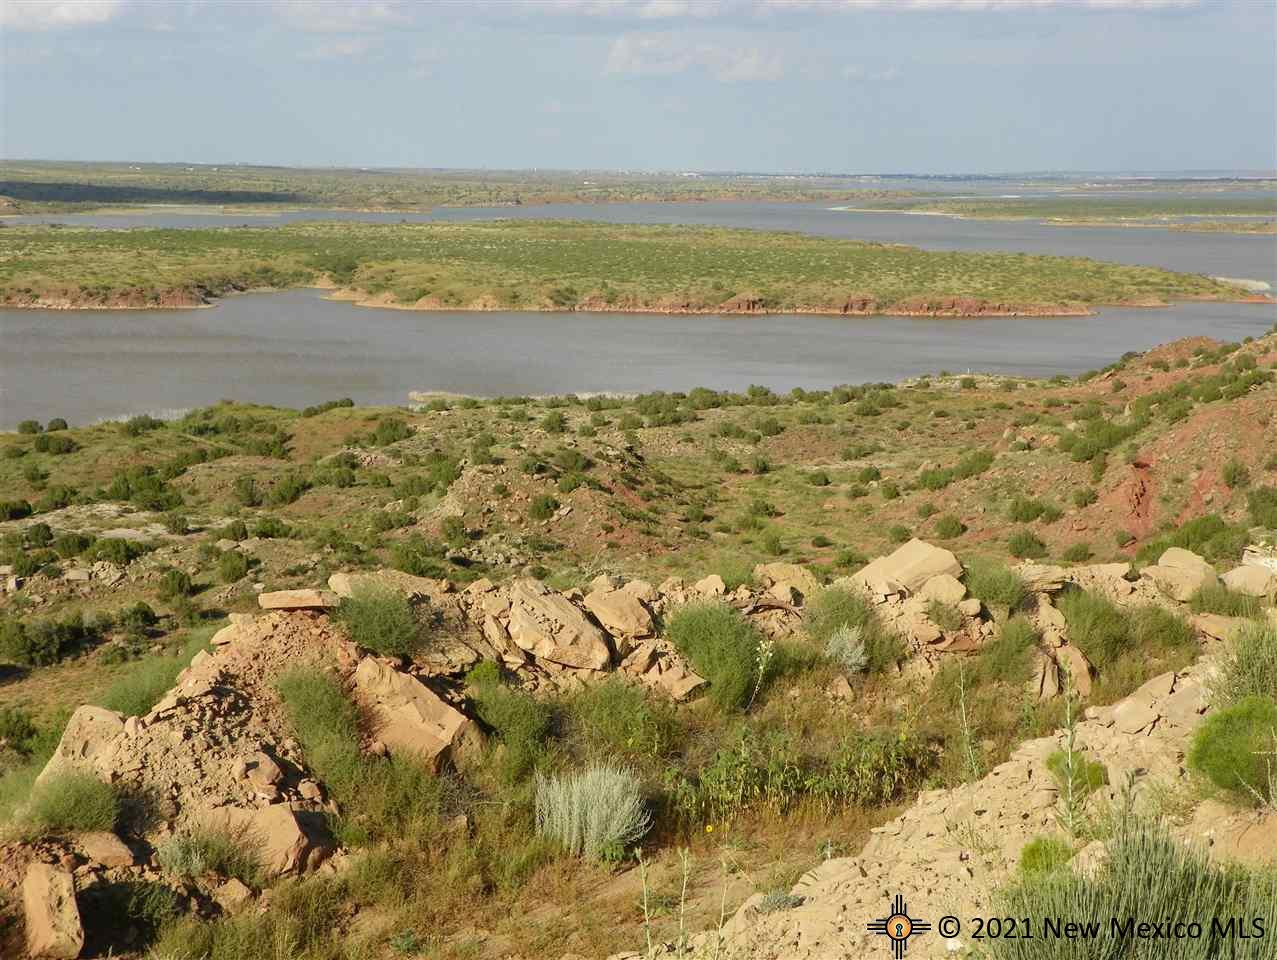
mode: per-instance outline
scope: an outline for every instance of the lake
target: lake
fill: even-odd
[[[1159,309],[1105,309],[1096,317],[944,319],[880,317],[424,312],[368,308],[324,299],[319,290],[231,296],[210,309],[147,311],[0,311],[0,424],[62,416],[74,424],[141,412],[157,412],[206,405],[223,398],[299,407],[349,395],[358,403],[403,404],[414,389],[486,395],[686,389],[696,386],[739,390],[755,382],[780,390],[902,378],[944,369],[1030,375],[1073,374],[1105,365],[1129,350],[1141,350],[1178,337],[1202,334],[1228,340],[1265,333],[1277,319],[1277,306],[1224,303],[1186,303]]]

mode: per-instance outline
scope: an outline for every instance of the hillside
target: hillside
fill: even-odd
[[[0,438],[0,953],[16,955],[259,958],[719,956],[809,958],[868,947],[864,927],[899,892],[928,920],[1038,896],[1024,848],[1040,852],[1042,883],[1111,882],[1135,836],[1114,811],[1160,818],[1166,834],[1249,864],[1220,890],[1270,905],[1271,781],[1225,782],[1260,752],[1216,730],[1240,709],[1277,714],[1274,532],[1277,527],[1277,332],[1240,345],[1181,340],[1071,381],[951,376],[778,395],[760,386],[738,395],[703,390],[627,398],[424,398],[411,409],[359,408],[344,400],[297,411],[225,403],[169,421],[28,424]],[[945,946],[934,937],[911,944],[912,957]]]

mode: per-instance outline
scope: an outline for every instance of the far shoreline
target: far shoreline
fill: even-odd
[[[279,294],[300,290],[322,291],[324,300],[368,308],[428,313],[599,314],[625,314],[667,316],[823,316],[967,319],[1000,318],[1042,319],[1095,316],[1104,308],[1139,309],[1167,309],[1178,303],[1207,302],[1265,305],[1277,304],[1277,297],[1257,292],[1232,298],[1189,297],[1164,300],[1149,299],[1079,304],[999,304],[958,297],[929,297],[935,307],[891,305],[873,309],[840,309],[804,306],[781,309],[733,306],[728,304],[705,306],[657,306],[593,302],[577,306],[509,306],[487,301],[456,305],[434,302],[400,303],[383,294],[371,295],[364,291],[318,282],[292,287],[235,289],[199,302],[117,303],[73,303],[64,299],[20,303],[0,302],[0,309],[79,313],[213,309],[229,297],[251,294]]]

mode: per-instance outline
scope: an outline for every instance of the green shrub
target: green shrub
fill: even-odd
[[[1081,650],[1092,664],[1101,669],[1112,664],[1132,647],[1132,636],[1129,622],[1125,613],[1106,599],[1081,590],[1071,590],[1061,595],[1057,604],[1066,621],[1070,642]]]
[[[62,559],[70,559],[83,553],[95,542],[92,537],[78,533],[67,533],[56,537],[53,542],[53,549]]]
[[[1018,868],[1021,875],[1028,876],[1051,872],[1067,864],[1074,854],[1072,846],[1063,838],[1055,836],[1039,836],[1034,838],[1021,849]]]
[[[299,473],[291,472],[279,478],[271,488],[269,496],[269,504],[276,506],[284,506],[295,502],[311,487],[310,481]]]
[[[1098,495],[1094,488],[1090,487],[1081,487],[1074,490],[1071,495],[1071,499],[1074,505],[1080,509],[1095,503],[1098,499]]]
[[[738,555],[732,555],[719,560],[712,570],[723,579],[726,591],[731,592],[742,586],[751,586],[754,581],[753,567],[745,558]]]
[[[1046,766],[1056,782],[1062,794],[1070,794],[1079,798],[1085,798],[1108,783],[1108,773],[1103,764],[1091,760],[1078,750],[1070,751],[1063,748],[1056,750],[1047,757]]]
[[[502,774],[511,783],[521,780],[531,771],[542,754],[552,728],[553,714],[549,707],[523,691],[509,688],[501,682],[499,668],[492,662],[484,662],[474,667],[466,677],[478,717],[497,734],[503,747]]]
[[[19,500],[15,501],[0,501],[0,521],[15,520],[24,518],[29,516],[33,513],[33,509],[30,503],[24,500]]]
[[[391,549],[391,566],[415,576],[434,577],[442,577],[446,572],[440,561],[445,555],[445,549],[439,541],[414,534],[404,540],[394,544]]]
[[[192,634],[178,653],[170,656],[154,656],[143,658],[131,666],[126,674],[112,684],[95,703],[99,706],[130,716],[144,716],[173,688],[179,674],[199,651],[209,649],[208,640],[211,630],[202,630]]]
[[[1277,700],[1277,627],[1252,622],[1241,625],[1233,634],[1232,641],[1219,659],[1217,672],[1211,687],[1212,700],[1216,705],[1227,706],[1252,696],[1261,696]]]
[[[186,572],[176,568],[168,568],[162,575],[159,586],[159,595],[163,599],[172,601],[189,596],[192,591],[192,582],[190,576]]]
[[[1234,592],[1220,583],[1203,585],[1193,592],[1188,601],[1193,613],[1209,613],[1232,617],[1253,617],[1259,614],[1261,605],[1258,599]]]
[[[437,823],[441,798],[441,782],[427,768],[411,759],[393,758],[388,761],[362,755],[360,747],[359,711],[346,695],[339,680],[320,668],[302,667],[290,671],[279,678],[277,686],[287,716],[303,752],[306,764],[326,786],[344,814],[331,824],[339,841],[347,845],[361,845],[380,838],[402,838],[409,829]]]
[[[1061,555],[1062,559],[1067,562],[1076,563],[1084,562],[1090,559],[1093,554],[1089,543],[1085,542],[1078,542],[1068,547]]]
[[[336,615],[355,643],[379,655],[410,657],[421,648],[423,641],[422,630],[412,606],[404,595],[392,587],[363,584],[354,589],[352,596],[344,598]]]
[[[966,584],[970,593],[981,600],[989,607],[1005,607],[1011,610],[1016,610],[1024,603],[1029,593],[1027,585],[1019,575],[1001,562],[984,559],[970,561],[966,573]]]
[[[1225,463],[1221,471],[1221,475],[1224,482],[1230,489],[1237,489],[1246,487],[1250,481],[1250,472],[1248,466],[1234,458]]]
[[[1245,528],[1228,524],[1219,517],[1213,514],[1195,518],[1182,525],[1174,532],[1146,543],[1138,550],[1137,559],[1142,563],[1155,562],[1168,547],[1180,547],[1199,554],[1209,561],[1234,560],[1248,543],[1249,537]]]
[[[639,782],[631,771],[603,766],[593,766],[579,774],[547,777],[537,776],[535,807],[537,835],[557,843],[570,854],[594,861],[620,861],[628,848],[647,833],[652,823]]]
[[[90,547],[84,557],[90,560],[104,560],[108,563],[114,563],[116,567],[126,567],[146,551],[143,546],[130,540],[103,537]]]
[[[541,428],[548,433],[553,434],[560,434],[564,432],[566,428],[566,419],[563,413],[557,410],[553,410],[546,414],[541,423]]]
[[[1277,702],[1269,696],[1247,696],[1209,715],[1194,734],[1187,759],[1189,767],[1232,795],[1237,800],[1245,803],[1268,802],[1277,799],[1277,732]]]
[[[1253,490],[1248,494],[1247,501],[1250,518],[1253,524],[1270,529],[1277,529],[1277,487],[1269,486],[1262,486]]]
[[[98,639],[97,629],[86,626],[80,614],[76,612],[57,620],[21,620],[14,618],[0,620],[0,660],[24,666],[46,666],[57,662],[83,648]]]
[[[547,520],[559,509],[560,503],[552,496],[543,494],[533,498],[530,503],[528,513],[529,518],[533,520]]]
[[[412,436],[412,431],[404,421],[396,418],[387,418],[379,421],[373,433],[372,441],[375,446],[387,446],[406,439]]]
[[[834,634],[845,627],[859,630],[866,658],[866,669],[872,673],[882,672],[898,663],[906,650],[899,636],[884,626],[863,596],[855,591],[839,587],[829,587],[810,598],[804,615],[807,633],[817,645],[827,650]]]
[[[1011,555],[1020,559],[1037,559],[1045,557],[1047,553],[1045,543],[1031,531],[1023,528],[1011,535],[1008,540],[1008,550]]]
[[[935,535],[942,539],[953,539],[963,534],[967,529],[960,519],[952,515],[944,515],[935,522]]]
[[[960,629],[963,624],[963,616],[955,607],[938,600],[931,600],[926,606],[926,615],[932,622],[946,632],[954,632]]]
[[[1008,517],[1012,522],[1023,523],[1031,522],[1040,518],[1048,510],[1048,506],[1041,501],[1017,496],[1008,507]]]
[[[888,528],[887,535],[890,542],[898,544],[902,544],[907,542],[911,539],[912,534],[908,527],[896,524]]]
[[[237,550],[227,550],[218,559],[218,576],[224,584],[232,584],[240,580],[248,573],[249,563],[246,557]]]
[[[262,866],[254,845],[254,838],[230,832],[210,829],[195,829],[173,835],[159,845],[156,850],[156,858],[161,868],[169,873],[182,878],[198,879],[210,873],[239,880],[250,887],[260,887],[263,877]]]
[[[254,477],[250,475],[243,475],[235,479],[232,488],[232,495],[236,502],[245,507],[254,507],[262,505],[263,499]]]
[[[640,758],[662,758],[679,745],[683,729],[675,713],[664,703],[652,700],[645,692],[615,676],[602,683],[587,688],[571,702],[571,711],[583,739],[594,742],[607,755]]]
[[[33,420],[23,420],[17,424],[17,433],[27,435],[39,434],[43,429],[39,421]]]
[[[1027,617],[1015,616],[1008,619],[1002,626],[996,638],[981,649],[978,662],[978,671],[981,676],[990,680],[1014,684],[1021,684],[1028,680],[1030,665],[1029,655],[1040,639],[1039,631]]]
[[[675,611],[666,624],[666,636],[691,663],[694,670],[708,681],[710,698],[723,710],[743,708],[754,688],[761,635],[742,615],[732,608],[716,603],[698,603],[687,605]]]
[[[48,776],[35,786],[23,811],[23,826],[35,834],[54,834],[114,830],[120,811],[119,799],[113,787],[90,774],[76,771],[65,771]]]
[[[1177,613],[1153,604],[1148,604],[1126,609],[1126,613],[1133,648],[1140,651],[1163,653],[1179,650],[1196,652],[1198,646],[1194,629],[1188,621]]]
[[[934,753],[925,741],[905,730],[880,730],[854,733],[844,739],[823,765],[807,777],[810,790],[828,812],[847,806],[878,806],[898,801],[921,782],[934,763]]]
[[[1020,876],[1016,882],[996,893],[989,911],[996,916],[1060,918],[1097,931],[1095,936],[1062,937],[993,937],[985,942],[985,951],[992,960],[1085,960],[1102,955],[1108,960],[1139,960],[1172,956],[1179,960],[1211,960],[1222,955],[1238,960],[1263,960],[1271,950],[1267,938],[1247,940],[1211,936],[1212,923],[1217,917],[1271,917],[1271,905],[1277,897],[1277,877],[1270,872],[1213,863],[1202,853],[1175,840],[1163,825],[1126,817],[1108,843],[1107,859],[1092,875],[1060,869]],[[1164,940],[1112,935],[1114,922],[1137,930],[1141,925],[1198,924],[1204,932],[1200,938]]]

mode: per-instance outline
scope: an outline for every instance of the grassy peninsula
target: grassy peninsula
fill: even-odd
[[[420,211],[437,206],[494,206],[530,204],[741,200],[849,202],[907,195],[903,192],[845,177],[813,175],[791,176],[724,173],[693,174],[579,170],[316,169],[245,165],[97,163],[9,160],[0,162],[0,213],[26,214],[195,204],[213,212],[220,206],[238,210],[277,210],[283,208]]]
[[[1097,198],[1070,196],[1046,197],[968,197],[954,198],[937,195],[871,199],[845,208],[850,212],[891,212],[953,216],[964,219],[999,220],[1037,220],[1059,225],[1114,226],[1155,226],[1180,230],[1211,232],[1271,233],[1271,224],[1257,224],[1252,218],[1277,216],[1277,194],[1259,198],[1236,197],[1225,194],[1214,197],[1111,197]],[[1186,217],[1211,219],[1183,221]]]
[[[343,296],[378,305],[420,309],[611,310],[670,312],[809,312],[917,315],[1078,314],[1100,304],[1159,304],[1175,299],[1235,299],[1238,291],[1205,277],[1086,259],[1002,253],[932,252],[911,247],[722,228],[620,225],[557,221],[490,221],[474,223],[394,224],[308,223],[269,228],[99,230],[58,227],[10,227],[0,231],[0,302],[13,306],[76,308],[194,306],[231,291],[329,284]]]

